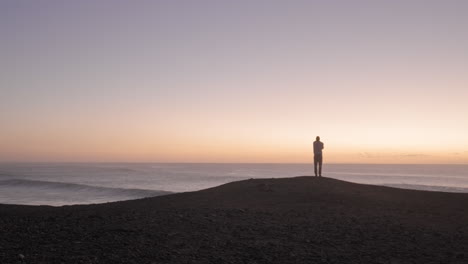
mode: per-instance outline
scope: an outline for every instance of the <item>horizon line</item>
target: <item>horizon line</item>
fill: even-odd
[[[65,164],[272,164],[295,165],[313,165],[313,160],[309,163],[299,162],[259,162],[169,162],[147,161],[0,161],[0,164]],[[354,163],[347,163],[332,162],[324,164],[333,165],[468,165],[468,163],[362,163],[358,162]]]

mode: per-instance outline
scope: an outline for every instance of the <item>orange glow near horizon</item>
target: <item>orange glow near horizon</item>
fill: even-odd
[[[240,107],[231,103],[211,105],[212,108],[199,105],[189,105],[182,107],[142,105],[112,106],[98,106],[86,109],[72,109],[66,112],[51,112],[44,116],[30,116],[27,122],[13,123],[4,127],[0,141],[0,161],[127,162],[190,162],[243,163],[312,163],[312,144],[316,135],[320,135],[325,145],[324,156],[327,163],[422,164],[430,163],[445,164],[468,164],[468,144],[465,133],[468,129],[468,124],[461,122],[467,109],[458,108],[459,112],[453,111],[448,104],[444,110],[431,111],[431,105],[418,104],[419,112],[411,104],[402,104],[395,108],[387,100],[370,102],[365,105],[352,105],[349,110],[337,107],[348,107],[345,101],[353,98],[335,98],[338,102],[331,105],[323,105],[319,115],[314,110],[315,106],[307,104],[300,96],[292,97],[288,94],[290,102],[277,109],[275,101],[264,103],[258,97]],[[408,101],[416,100],[406,97]]]
[[[313,159],[312,148],[314,136],[309,136],[304,133],[295,133],[290,129],[279,129],[275,131],[251,126],[242,131],[221,126],[209,126],[205,129],[182,127],[172,130],[168,128],[165,132],[154,127],[144,130],[134,124],[134,129],[98,126],[87,131],[71,128],[67,131],[54,130],[33,134],[15,134],[9,142],[2,142],[0,160],[7,161],[98,162],[161,162],[246,163],[311,163]],[[360,131],[354,133],[348,132],[351,140],[346,141],[339,133],[322,134],[322,140],[325,144],[324,156],[327,163],[420,164],[453,164],[468,163],[468,150],[448,140],[438,143],[430,140],[437,136],[429,134],[412,142],[413,135],[407,135],[406,141],[394,133],[383,143],[385,135],[381,137],[366,135],[359,137]],[[305,127],[300,131],[307,131]]]

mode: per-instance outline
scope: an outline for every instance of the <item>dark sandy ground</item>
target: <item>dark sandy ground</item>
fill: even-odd
[[[0,205],[0,263],[251,263],[453,263],[468,263],[468,194],[416,191],[357,184],[326,178],[298,177],[278,179],[259,179],[236,182],[205,190],[130,201],[93,205],[67,206],[61,207]]]

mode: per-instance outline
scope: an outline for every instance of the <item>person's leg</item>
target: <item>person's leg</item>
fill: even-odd
[[[317,168],[318,162],[317,156],[314,156],[314,170],[315,176],[318,176],[317,172]]]
[[[323,158],[321,154],[320,157],[318,161],[319,167],[319,175],[321,178],[322,174],[322,168]]]

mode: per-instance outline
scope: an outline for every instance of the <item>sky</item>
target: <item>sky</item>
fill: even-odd
[[[318,135],[325,144],[324,163],[427,163],[468,164],[468,0],[392,0],[324,0],[320,1],[206,0],[79,0],[0,0],[0,162],[24,162],[39,161],[62,162],[237,162],[307,163],[313,161],[312,144]]]

